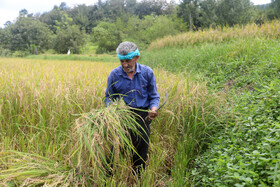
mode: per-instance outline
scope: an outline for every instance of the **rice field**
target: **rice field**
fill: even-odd
[[[188,182],[184,175],[186,168],[205,145],[212,131],[219,128],[220,122],[226,119],[227,98],[224,92],[212,93],[207,90],[206,83],[193,81],[191,77],[184,77],[180,74],[175,75],[160,69],[154,69],[159,93],[163,102],[166,91],[169,95],[167,103],[158,118],[154,120],[151,126],[151,139],[147,169],[143,171],[139,179],[131,174],[131,167],[128,154],[116,153],[119,161],[114,163],[112,176],[106,176],[102,162],[110,152],[110,148],[104,148],[104,144],[111,144],[123,147],[130,146],[125,139],[122,129],[124,124],[133,125],[133,121],[127,121],[129,115],[125,106],[121,102],[114,107],[105,108],[104,100],[107,78],[111,70],[119,65],[120,63],[102,62],[24,59],[18,58],[0,58],[0,185],[9,186],[107,186],[167,186],[171,185],[180,186]],[[176,156],[179,150],[186,153],[184,159]],[[104,131],[105,126],[114,130],[110,131]],[[94,123],[96,128],[90,127]]]
[[[219,43],[225,41],[229,41],[235,39],[248,39],[257,37],[275,39],[280,37],[280,20],[275,20],[273,21],[264,23],[260,25],[254,24],[249,24],[245,26],[239,26],[237,25],[233,27],[221,27],[213,29],[213,28],[202,30],[195,32],[188,32],[176,35],[177,36],[167,36],[163,38],[157,40],[151,43],[148,49],[158,49],[168,47],[177,47],[182,48],[194,45],[194,44],[207,43]]]

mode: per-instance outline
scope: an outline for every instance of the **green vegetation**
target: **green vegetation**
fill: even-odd
[[[183,48],[178,48],[183,41],[176,43],[176,37],[174,37],[174,47],[167,47],[172,42],[168,42],[166,46],[162,45],[160,48],[147,51],[140,60],[154,67],[163,67],[172,72],[180,72],[197,78],[195,79],[207,81],[207,86],[210,92],[224,91],[227,94],[228,100],[229,111],[232,115],[228,121],[224,129],[217,131],[210,136],[210,143],[208,149],[201,150],[203,153],[194,160],[190,162],[189,169],[183,177],[188,179],[186,184],[194,186],[278,186],[280,182],[279,155],[280,148],[278,144],[280,140],[279,112],[280,106],[279,98],[280,58],[280,48],[279,33],[268,29],[266,30],[272,34],[272,37],[260,36],[259,34],[262,28],[260,27],[258,32],[250,37],[237,37],[218,42],[210,43],[206,36],[213,37],[204,31],[206,42],[202,39],[201,43],[196,42],[192,45],[186,46]],[[186,154],[178,151],[174,158],[180,158],[178,162],[175,162],[173,173],[179,173],[174,169],[181,166]],[[189,33],[189,37],[197,35],[197,33]],[[160,45],[160,40],[155,43]]]
[[[83,48],[89,44],[93,47],[97,47],[95,53],[106,53],[114,51],[120,42],[128,40],[137,43],[138,47],[143,50],[152,42],[157,39],[167,36],[172,36],[189,31],[199,31],[211,28],[215,29],[238,25],[246,26],[248,24],[254,23],[261,25],[268,21],[274,20],[279,18],[279,0],[274,0],[265,6],[253,6],[249,0],[237,0],[233,1],[223,0],[218,1],[210,0],[182,0],[178,5],[172,1],[168,2],[164,0],[145,0],[141,1],[131,0],[107,0],[99,1],[92,6],[80,5],[71,8],[65,3],[61,3],[60,6],[54,6],[51,11],[39,14],[28,13],[27,9],[22,9],[14,22],[7,21],[4,28],[0,28],[0,56],[9,56],[20,57],[32,54],[44,54],[47,50],[52,50],[59,54],[66,54],[69,49],[75,54],[84,54]]]
[[[265,23],[261,25],[251,24],[244,26],[225,27],[216,29],[208,29],[203,31],[193,32],[189,32],[181,34],[174,36],[167,36],[152,42],[148,49],[157,49],[165,47],[186,47],[190,46],[193,47],[193,45],[205,43],[215,44],[215,43],[219,44],[224,41],[230,41],[234,39],[249,39],[257,37],[275,39],[279,38],[280,34],[280,29],[279,31],[280,24],[279,20],[273,20],[275,21]]]
[[[89,55],[68,55],[50,54],[46,54],[44,55],[34,55],[26,56],[25,58],[29,59],[33,59],[50,60],[65,60],[82,61],[100,62],[115,62],[117,61],[117,57],[112,55],[93,55],[95,56]]]

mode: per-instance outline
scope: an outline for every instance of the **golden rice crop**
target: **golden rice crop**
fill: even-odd
[[[116,63],[104,63],[92,62],[9,59],[1,58],[0,63],[0,167],[0,184],[7,185],[13,183],[19,185],[46,185],[50,186],[63,185],[73,185],[86,186],[95,184],[104,185],[131,185],[129,158],[129,152],[120,151],[129,145],[122,120],[130,119],[126,109],[121,105],[114,107],[105,108],[104,100],[107,78],[111,70],[120,64]],[[218,119],[226,118],[226,107],[224,93],[213,94],[208,92],[205,83],[194,82],[189,78],[179,74],[175,75],[159,69],[155,69],[158,89],[162,101],[168,92],[168,100],[166,106],[160,111],[160,115],[151,123],[151,139],[147,169],[143,173],[140,182],[152,186],[167,186],[172,180],[172,175],[168,174],[174,165],[174,156],[180,142],[188,141],[188,149],[191,154],[185,156],[192,158],[201,145],[201,138],[205,135],[206,129],[214,125]],[[115,148],[115,165],[110,166],[113,171],[118,170],[109,180],[103,171],[106,166],[106,155],[110,153],[112,144]],[[131,129],[134,125],[132,120],[127,123]],[[118,112],[125,114],[126,118]]]
[[[167,36],[163,38],[158,39],[150,44],[149,49],[158,49],[166,47],[183,47],[190,46],[194,44],[206,42],[220,42],[233,39],[242,38],[256,37],[279,38],[280,36],[280,20],[273,20],[275,21],[265,23],[261,25],[258,25],[253,23],[245,26],[223,27],[217,28],[215,29],[211,28],[206,30],[194,32],[189,32],[181,34],[174,36]]]
[[[72,152],[78,152],[77,156],[79,161],[76,166],[85,177],[85,178],[92,177],[95,181],[95,183],[101,185],[106,182],[106,175],[111,174],[117,175],[122,170],[127,173],[125,176],[129,176],[131,167],[131,160],[132,154],[135,150],[130,140],[130,132],[138,133],[137,128],[141,128],[134,118],[133,113],[128,106],[126,106],[122,100],[113,104],[112,106],[98,109],[94,109],[77,119],[76,124],[76,128],[73,129],[74,139],[76,143],[76,149]],[[122,167],[122,165],[126,165],[129,167]],[[120,180],[121,176],[118,177]]]

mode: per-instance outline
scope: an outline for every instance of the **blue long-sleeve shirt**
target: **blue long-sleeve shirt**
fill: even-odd
[[[113,70],[108,77],[106,93],[105,94],[105,103],[108,107],[114,100],[122,97],[125,103],[130,106],[136,108],[150,108],[159,106],[160,99],[159,95],[157,91],[156,80],[153,72],[151,68],[147,66],[136,63],[136,69],[132,81],[128,76],[123,70],[121,65]]]

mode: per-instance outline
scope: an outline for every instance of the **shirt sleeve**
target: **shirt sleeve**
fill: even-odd
[[[113,96],[115,93],[114,94],[113,83],[113,76],[111,72],[110,75],[108,77],[107,82],[107,86],[105,94],[105,106],[107,107],[111,105],[112,103]]]
[[[148,99],[150,103],[149,108],[150,106],[150,110],[153,107],[157,107],[157,108],[159,107],[160,97],[157,90],[156,81],[154,73],[150,68],[149,74],[149,78],[150,82],[148,89]]]

